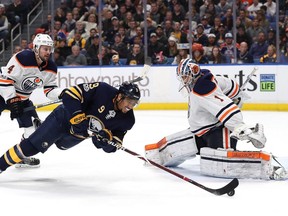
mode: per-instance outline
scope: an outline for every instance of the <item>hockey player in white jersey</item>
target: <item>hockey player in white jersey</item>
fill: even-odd
[[[265,148],[266,138],[264,134],[263,125],[259,123],[249,126],[244,123],[242,113],[240,109],[241,104],[246,97],[245,93],[240,91],[239,85],[233,80],[222,76],[214,76],[208,69],[200,69],[199,65],[195,64],[192,59],[182,59],[177,68],[177,77],[181,83],[180,88],[181,91],[187,91],[189,95],[189,101],[188,120],[190,127],[186,130],[167,136],[155,144],[150,144],[145,146],[146,157],[151,160],[166,166],[177,166],[186,160],[194,157],[200,153],[200,168],[202,174],[220,177],[254,178],[267,179],[282,179],[288,177],[284,167],[272,166],[272,155],[261,151],[237,151],[237,140],[246,140],[252,143],[258,149]]]
[[[35,131],[35,127],[41,123],[35,110],[24,112],[23,111],[25,107],[33,106],[32,102],[29,98],[33,91],[38,88],[43,88],[45,96],[52,100],[57,100],[62,91],[57,86],[56,80],[57,68],[56,64],[51,60],[50,56],[54,49],[54,43],[50,36],[46,34],[37,34],[33,42],[33,50],[28,49],[19,52],[12,56],[6,66],[1,68],[0,83],[0,113],[6,109],[10,110],[10,114],[11,120],[17,119],[20,128],[24,128],[24,133],[22,138],[25,139]],[[20,166],[39,166],[40,161],[35,158],[26,158]]]

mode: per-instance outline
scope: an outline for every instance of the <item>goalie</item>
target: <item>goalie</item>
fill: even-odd
[[[186,160],[194,157],[200,153],[200,169],[202,174],[227,178],[233,177],[242,178],[279,179],[287,178],[288,176],[285,170],[282,166],[278,167],[272,165],[271,161],[272,155],[261,151],[237,151],[236,149],[238,140],[246,140],[251,142],[257,149],[261,149],[265,147],[266,139],[263,129],[263,124],[257,123],[251,127],[244,123],[242,113],[239,108],[247,97],[245,93],[240,90],[239,86],[234,80],[221,76],[214,76],[208,69],[200,69],[199,65],[195,64],[192,59],[182,59],[177,68],[177,77],[180,82],[180,91],[188,92],[189,96],[189,102],[188,119],[190,128],[174,134],[165,137],[156,144],[150,144],[145,146],[145,153],[147,158],[155,162],[165,166],[177,166]]]

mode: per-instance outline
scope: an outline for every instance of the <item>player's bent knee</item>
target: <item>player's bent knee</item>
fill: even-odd
[[[232,149],[214,149],[206,147],[205,148],[201,148],[200,153],[201,158],[200,161],[200,169],[201,173],[205,175],[218,177],[229,178],[243,178],[266,179],[270,179],[273,172],[273,166],[271,162],[272,155],[268,153],[260,151],[235,151]]]
[[[146,158],[162,165],[171,167],[178,166],[186,160],[195,157],[198,150],[195,141],[194,137],[190,130],[185,130],[165,137],[156,144],[150,144],[145,146],[145,152]]]
[[[35,146],[31,143],[29,139],[26,139],[22,140],[20,144],[19,143],[20,148],[25,156],[28,157],[32,156],[40,152],[36,147],[35,149]]]

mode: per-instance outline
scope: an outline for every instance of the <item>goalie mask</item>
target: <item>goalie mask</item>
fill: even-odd
[[[195,64],[192,59],[187,58],[181,60],[176,70],[178,80],[180,81],[179,92],[183,90],[185,88],[189,94],[190,90],[191,92],[191,87],[193,84],[196,78],[199,77],[200,73],[200,69],[199,65]]]

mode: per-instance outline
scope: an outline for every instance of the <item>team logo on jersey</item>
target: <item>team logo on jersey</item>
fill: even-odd
[[[109,110],[109,113],[104,117],[107,119],[114,118],[116,114],[117,113],[113,110]]]
[[[104,128],[102,121],[99,119],[97,117],[88,115],[87,117],[89,118],[89,125],[88,130],[94,132],[98,132]]]
[[[37,77],[28,77],[22,81],[22,89],[26,91],[32,91],[36,89],[37,88],[41,87],[43,84],[43,80],[41,78]]]

